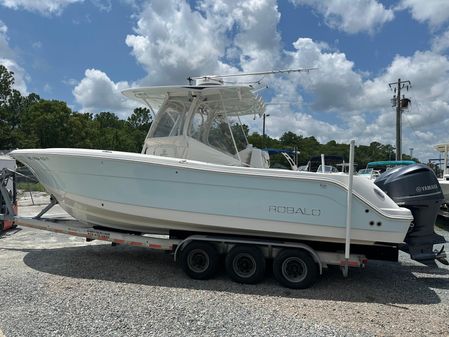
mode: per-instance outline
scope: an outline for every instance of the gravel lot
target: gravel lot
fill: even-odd
[[[326,270],[320,281],[310,290],[289,290],[278,285],[270,274],[261,285],[242,285],[231,282],[223,272],[215,279],[207,281],[197,281],[187,278],[168,254],[95,242],[87,243],[82,239],[31,229],[23,228],[15,232],[8,232],[0,238],[0,337],[25,336],[177,336],[362,336],[449,336],[449,267],[438,264],[440,268],[422,266],[402,255],[400,263],[370,262],[365,270],[351,270],[349,279],[344,279],[337,268]],[[449,224],[443,224],[439,231],[449,239]],[[36,207],[22,207],[22,211],[36,211]]]

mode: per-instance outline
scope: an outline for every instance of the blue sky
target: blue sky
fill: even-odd
[[[136,105],[120,96],[120,91],[132,86],[183,84],[187,76],[304,67],[319,67],[316,71],[284,77],[272,77],[263,79],[270,88],[264,95],[267,101],[275,104],[268,105],[267,132],[276,138],[286,131],[317,137],[322,143],[330,140],[345,141],[354,138],[359,143],[368,144],[372,141],[394,144],[394,112],[388,100],[393,96],[387,84],[400,78],[412,80],[413,88],[407,94],[412,100],[412,107],[404,112],[403,151],[408,153],[411,146],[422,161],[438,155],[431,148],[436,143],[448,141],[449,111],[449,1],[445,0],[327,0],[246,0],[159,0],[149,1],[127,0],[0,0],[0,62],[16,73],[16,87],[24,93],[35,92],[44,98],[64,100],[76,111],[113,111],[125,119]],[[252,130],[260,132],[261,122],[251,122]]]

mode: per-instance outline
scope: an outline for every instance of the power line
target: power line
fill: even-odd
[[[420,136],[416,131],[412,125],[406,114],[404,114],[405,119],[408,125],[416,137],[421,139],[422,140],[426,140]]]
[[[404,116],[408,124],[408,125],[413,132],[416,137],[421,138],[417,133],[415,129],[409,119],[407,115],[407,112],[409,111],[404,111]],[[413,97],[414,100],[417,105],[417,108],[419,114],[419,107],[417,102],[415,98]],[[411,112],[412,109],[408,110]]]

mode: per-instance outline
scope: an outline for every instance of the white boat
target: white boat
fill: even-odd
[[[443,170],[443,174],[439,181],[444,197],[445,201],[445,204],[449,204],[449,178],[448,161],[449,143],[444,143],[436,145],[435,146],[435,150],[441,153],[443,156],[444,165]]]
[[[357,172],[357,176],[367,178],[365,179],[375,180],[380,174],[379,172],[375,172],[372,168],[364,168],[366,169],[361,169]]]
[[[145,140],[142,154],[109,151],[78,149],[33,149],[15,150],[9,154],[30,168],[48,192],[52,194],[69,214],[82,222],[97,226],[144,233],[166,233],[173,235],[196,232],[244,235],[316,242],[345,243],[346,219],[349,176],[325,173],[314,173],[269,169],[269,159],[266,153],[248,144],[242,128],[240,118],[246,115],[263,115],[265,104],[246,86],[227,86],[205,83],[195,86],[184,86],[141,88],[126,90],[125,95],[145,102],[152,109],[158,106],[158,112]],[[410,210],[400,206],[370,180],[353,176],[351,243],[362,245],[397,245],[403,243],[414,218]]]
[[[74,149],[38,149],[32,150],[15,150],[12,155],[31,168],[39,180],[69,214],[84,222],[97,225],[141,232],[166,233],[171,230],[227,233],[328,241],[344,241],[345,235],[347,177],[341,175],[308,173],[300,174],[294,171],[225,166],[173,158],[120,152]],[[413,219],[409,210],[398,206],[379,189],[368,181],[354,176],[353,226],[352,237],[355,242],[370,244],[377,242],[402,242]]]

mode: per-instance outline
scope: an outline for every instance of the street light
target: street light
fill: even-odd
[[[269,114],[265,114],[264,112],[263,117],[263,144],[265,148],[265,136],[266,138],[265,130],[265,125],[266,125],[265,121],[266,117],[268,117],[271,115]]]

